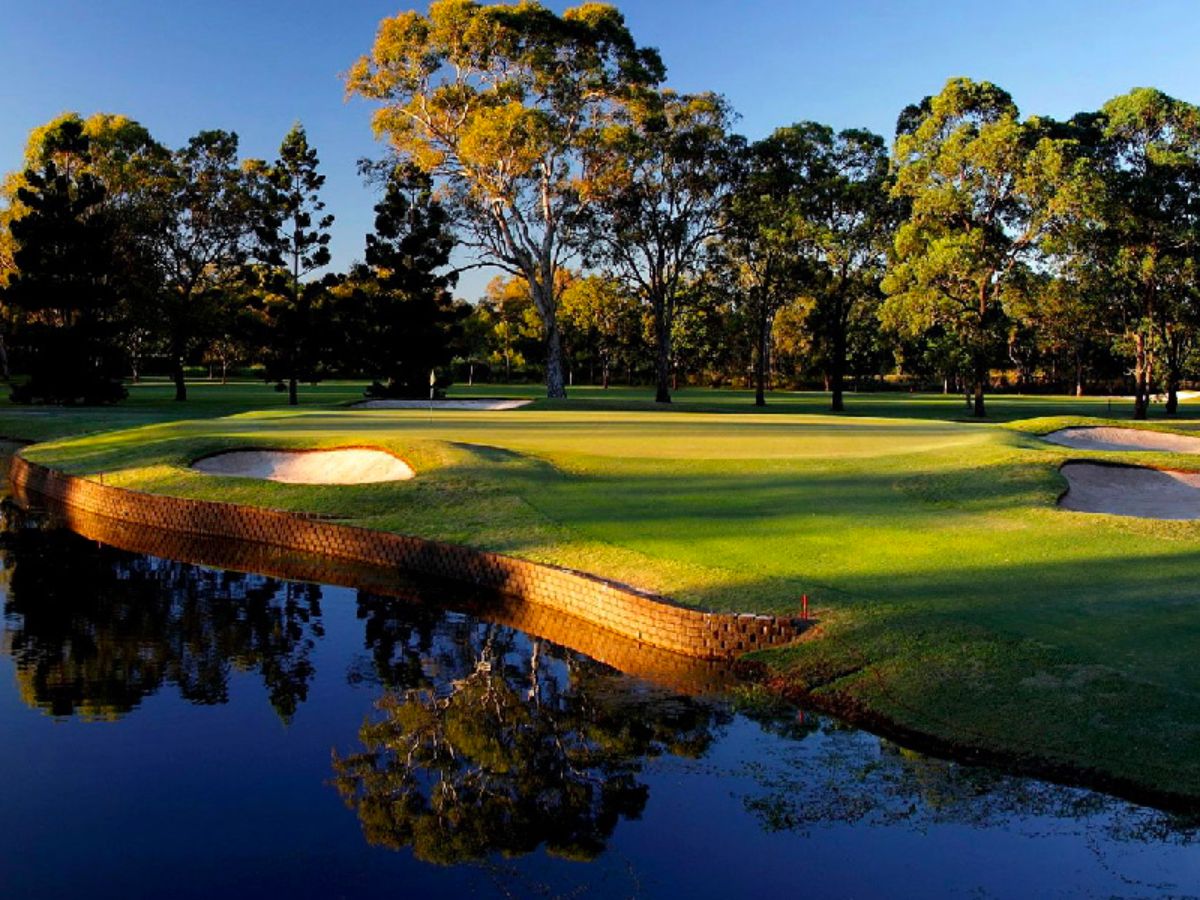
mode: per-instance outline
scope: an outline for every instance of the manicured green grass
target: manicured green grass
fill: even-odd
[[[68,435],[127,428],[150,423],[224,416],[256,409],[287,408],[287,395],[262,382],[237,382],[223,385],[218,382],[196,381],[188,385],[189,400],[175,403],[173,385],[162,379],[149,379],[138,384],[126,384],[130,396],[122,403],[109,407],[46,407],[13,405],[8,398],[8,390],[0,385],[0,436],[25,440],[44,440]],[[362,399],[363,384],[355,382],[328,382],[313,386],[304,386],[300,392],[301,407],[329,407]]]
[[[181,404],[173,401],[174,386],[164,379],[156,378],[128,385],[130,397],[114,407],[47,408],[15,406],[8,401],[8,392],[0,386],[0,436],[39,440],[160,422],[216,417],[257,410],[287,409],[286,394],[263,382],[239,381],[227,385],[203,380],[189,383],[189,399]],[[569,400],[546,401],[542,385],[455,385],[451,389],[451,396],[530,399],[535,410],[638,412],[661,413],[665,408],[653,402],[654,390],[643,387],[571,387]],[[670,411],[763,415],[828,413],[829,396],[822,392],[770,392],[766,408],[755,408],[753,391],[697,388],[677,390]],[[988,398],[989,423],[1050,416],[1126,417],[1133,411],[1131,402],[1121,398],[1008,395],[998,394]],[[970,413],[959,395],[894,393],[850,393],[846,394],[846,416],[971,421]],[[340,408],[363,399],[364,382],[335,381],[300,386],[300,408]],[[1200,402],[1183,404],[1178,419],[1200,418]],[[1161,408],[1156,406],[1151,415],[1161,419]]]
[[[333,408],[356,390],[333,386],[322,408],[272,408],[198,421],[171,421],[43,444],[26,451],[33,460],[140,489],[319,512],[365,525],[480,546],[614,577],[700,605],[746,611],[793,612],[806,592],[821,623],[815,635],[763,659],[792,682],[941,739],[1115,776],[1154,789],[1200,796],[1200,677],[1192,661],[1200,632],[1200,523],[1155,522],[1061,511],[1054,502],[1066,485],[1056,469],[1068,457],[1131,459],[1178,468],[1200,468],[1200,458],[1148,452],[1129,455],[1074,452],[1039,441],[1035,435],[1108,409],[1102,402],[1069,398],[995,398],[996,417],[1060,416],[1010,425],[956,422],[943,397],[892,395],[849,399],[858,415],[822,415],[822,395],[788,395],[760,415],[722,392],[688,392],[672,411],[652,410],[643,393],[595,402],[541,403],[514,412],[368,411]],[[414,463],[417,479],[381,486],[293,486],[199,475],[186,467],[190,459],[221,448],[334,446],[369,443],[393,449]],[[3,409],[0,432],[20,425]]]

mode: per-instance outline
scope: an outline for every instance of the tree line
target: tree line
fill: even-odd
[[[296,401],[297,385],[334,374],[367,376],[375,396],[423,396],[431,380],[544,378],[548,397],[563,397],[570,383],[651,382],[665,404],[680,383],[749,384],[762,405],[771,386],[822,383],[839,411],[847,388],[893,383],[963,391],[980,417],[990,389],[1132,392],[1139,419],[1160,392],[1170,413],[1197,366],[1200,167],[1200,108],[1144,87],[1064,121],[1021,114],[1010,96],[994,84],[960,78],[900,112],[893,138],[803,121],[751,142],[735,132],[736,114],[721,95],[671,91],[659,53],[637,44],[616,7],[589,3],[558,15],[535,3],[504,5],[442,0],[382,21],[371,50],[346,73],[347,93],[374,101],[373,129],[389,148],[388,158],[360,166],[381,193],[360,263],[329,273],[329,228],[317,155],[299,125],[286,136],[274,161],[239,160],[236,134],[205,130],[177,151],[161,147],[139,124],[118,116],[62,117],[31,134],[24,169],[5,180],[0,221],[0,290],[5,342],[0,363],[20,374],[13,398],[41,402],[104,402],[122,396],[121,377],[151,360],[170,367],[180,400],[186,396],[185,367],[198,361],[254,363]],[[475,304],[453,298],[460,271],[486,265],[501,272]]]

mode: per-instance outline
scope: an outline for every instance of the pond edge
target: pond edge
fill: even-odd
[[[13,456],[9,477],[14,498],[27,507],[37,495],[52,501],[69,520],[72,511],[198,537],[247,542],[465,582],[561,612],[648,646],[698,659],[733,659],[745,652],[783,645],[796,639],[809,623],[798,619],[763,615],[720,613],[684,607],[664,597],[583,572],[524,560],[493,552],[406,535],[331,522],[304,514],[223,502],[173,497],[111,486],[35,463],[18,453]]]

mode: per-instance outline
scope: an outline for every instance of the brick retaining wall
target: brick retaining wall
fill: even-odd
[[[663,598],[579,572],[461,546],[329,522],[301,514],[218,502],[169,497],[109,486],[32,463],[19,454],[13,457],[9,476],[15,499],[26,506],[42,500],[77,530],[96,532],[100,520],[146,527],[169,534],[221,541],[243,542],[315,556],[464,582],[586,623],[625,638],[677,654],[700,659],[730,659],[745,651],[792,642],[804,626],[799,620],[766,616],[711,613],[679,606]]]

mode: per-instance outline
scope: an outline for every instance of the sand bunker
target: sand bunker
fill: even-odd
[[[1060,507],[1075,511],[1169,520],[1185,520],[1200,519],[1200,474],[1158,470],[1140,467],[1103,465],[1073,461],[1060,468],[1069,483],[1069,490],[1060,501]]]
[[[411,479],[415,472],[401,459],[381,450],[356,448],[312,451],[243,450],[226,452],[206,457],[195,462],[192,467],[207,474],[264,479],[291,484],[363,484]]]
[[[1106,451],[1160,451],[1190,453],[1200,453],[1200,438],[1176,434],[1139,429],[1112,427],[1073,427],[1056,431],[1043,437],[1045,441],[1076,449]]]
[[[526,399],[484,399],[441,400],[368,400],[354,405],[358,409],[426,409],[479,410],[486,411],[509,410],[525,406],[533,401]]]

